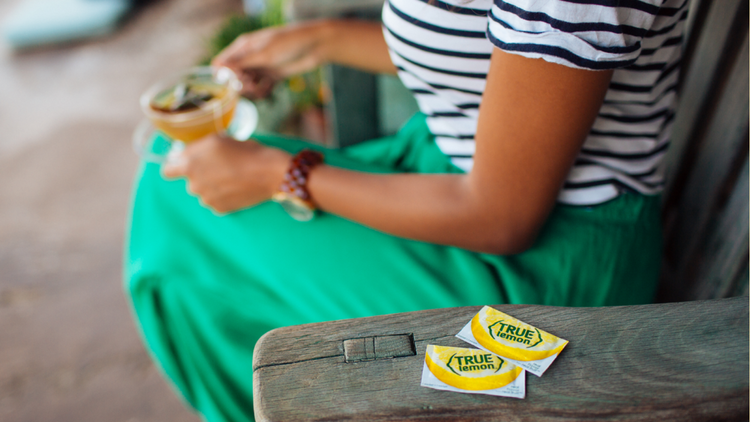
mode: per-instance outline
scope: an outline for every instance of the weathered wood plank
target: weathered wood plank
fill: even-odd
[[[724,209],[717,215],[716,222],[709,229],[709,237],[697,260],[699,265],[694,285],[689,287],[688,296],[700,299],[709,299],[735,296],[744,275],[744,269],[747,265],[748,259],[748,247],[750,224],[748,205],[750,187],[748,183],[748,160],[745,156],[744,164]]]
[[[544,377],[527,376],[527,398],[523,400],[431,390],[419,386],[425,349],[428,344],[467,347],[454,336],[480,307],[451,308],[282,328],[268,333],[256,345],[254,364],[254,390],[257,421],[309,421],[346,420],[369,421],[485,421],[559,421],[563,420],[678,421],[748,420],[748,298],[732,298],[723,300],[605,308],[567,308],[521,305],[503,305],[496,308],[571,341]],[[343,344],[346,339],[397,334],[413,334],[417,354],[413,356],[353,363],[345,363]]]
[[[750,295],[750,292],[748,291],[750,278],[750,268],[748,260],[745,260],[744,264],[741,270],[738,271],[737,276],[735,281],[732,285],[732,292],[729,294],[732,296],[746,296]]]
[[[683,283],[690,284],[695,277],[694,261],[699,248],[707,235],[706,229],[716,208],[716,202],[723,184],[734,184],[736,180],[727,180],[737,156],[747,150],[748,110],[748,35],[745,31],[740,53],[734,62],[724,91],[717,105],[715,116],[706,130],[706,136],[686,184],[677,207],[673,209],[675,216],[667,228],[665,239],[664,269],[665,273],[664,287],[663,291],[671,292],[671,296],[661,298],[667,300],[686,300],[695,298],[687,295]]]
[[[665,159],[669,174],[675,174],[683,160],[685,152],[694,136],[698,132],[697,127],[706,123],[701,118],[707,112],[706,107],[715,87],[715,80],[722,58],[723,49],[731,35],[731,24],[745,0],[723,0],[710,2],[707,6],[711,8],[705,22],[694,30],[700,31],[697,45],[691,47],[692,56],[699,59],[690,61],[685,66],[687,72],[683,79],[679,109],[675,119],[670,150]],[[665,192],[669,194],[677,178],[669,177]]]
[[[683,50],[681,74],[680,82],[684,84],[685,77],[689,72],[691,62],[699,41],[702,30],[706,23],[713,0],[689,0],[688,13],[688,18],[685,24],[685,28],[683,44]]]

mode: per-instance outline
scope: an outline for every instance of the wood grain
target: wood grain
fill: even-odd
[[[700,257],[701,262],[696,277],[697,283],[688,294],[692,297],[699,299],[721,298],[741,295],[747,285],[748,246],[750,225],[749,208],[749,194],[750,190],[748,168],[748,160],[745,156],[743,166],[737,178],[737,182],[728,197],[726,206],[718,215],[708,231],[709,235]]]
[[[748,420],[748,297],[721,300],[607,308],[568,308],[522,305],[502,305],[495,308],[570,341],[569,345],[543,377],[527,376],[527,398],[523,400],[439,391],[418,386],[427,344],[467,347],[454,335],[481,307],[451,308],[282,328],[269,332],[256,344],[254,364],[254,392],[257,421],[412,421],[416,420],[447,421],[559,421],[563,420],[678,421]],[[416,347],[416,356],[346,363],[343,348],[344,339],[412,333]]]
[[[723,48],[732,35],[730,23],[738,13],[744,0],[722,0],[709,2],[704,9],[709,9],[707,17],[702,17],[702,24],[690,30],[697,31],[695,39],[696,45],[687,46],[693,52],[690,62],[683,65],[686,71],[683,80],[679,109],[675,119],[670,150],[666,157],[666,164],[670,174],[674,174],[679,168],[684,159],[685,152],[698,130],[698,125],[705,125],[707,121],[703,117],[706,113],[707,105],[715,93],[711,90],[716,86],[715,79],[720,70]],[[673,187],[676,177],[669,177],[665,191],[669,193]],[[698,4],[692,4],[693,13],[699,11]]]
[[[738,54],[728,74],[725,87],[717,101],[714,117],[705,129],[705,136],[681,193],[681,198],[673,212],[672,224],[667,224],[665,236],[664,275],[662,291],[669,293],[660,295],[663,300],[683,300],[717,298],[722,284],[704,276],[705,272],[700,269],[704,257],[711,254],[707,248],[713,235],[711,223],[722,210],[721,192],[737,183],[737,175],[733,170],[738,157],[744,158],[747,154],[748,112],[748,35],[745,31]],[[705,261],[705,265],[712,265],[711,261]]]

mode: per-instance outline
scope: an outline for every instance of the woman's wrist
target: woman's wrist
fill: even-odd
[[[273,147],[267,147],[264,160],[267,166],[266,172],[267,176],[265,182],[265,188],[269,199],[275,192],[277,192],[283,181],[291,160],[291,155],[284,151]]]

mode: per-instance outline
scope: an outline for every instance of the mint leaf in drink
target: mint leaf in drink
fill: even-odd
[[[183,82],[159,93],[151,102],[151,107],[156,110],[168,113],[184,112],[199,108],[211,100],[219,94],[222,89],[220,86],[213,84],[208,84],[204,81],[195,80]]]

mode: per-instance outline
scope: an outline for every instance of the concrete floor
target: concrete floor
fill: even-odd
[[[241,11],[240,0],[160,0],[131,15],[116,34],[100,40],[15,54],[0,45],[0,282],[0,420],[5,422],[86,421],[159,422],[199,420],[183,406],[153,365],[141,344],[122,290],[121,268],[123,236],[131,182],[138,161],[130,146],[130,134],[141,117],[137,97],[152,81],[193,64],[203,55],[204,42],[228,13]],[[0,6],[0,23],[20,0],[5,0]]]

